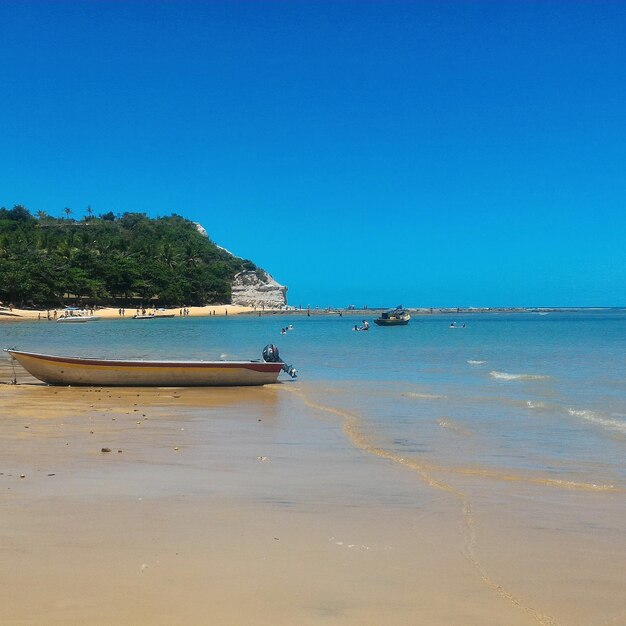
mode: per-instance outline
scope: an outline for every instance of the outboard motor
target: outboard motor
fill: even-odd
[[[293,378],[297,378],[297,371],[294,367],[283,362],[279,355],[278,348],[273,344],[269,344],[264,347],[262,354],[264,362],[278,363],[282,363],[282,370]]]
[[[279,356],[279,352],[277,347],[273,344],[269,344],[264,347],[262,354],[264,362],[280,362],[281,360]]]

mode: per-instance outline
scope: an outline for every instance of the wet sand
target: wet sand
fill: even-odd
[[[297,382],[259,388],[229,389],[106,389],[46,387],[18,370],[18,385],[0,385],[2,456],[0,460],[1,517],[0,622],[14,624],[340,624],[344,625],[469,624],[626,624],[626,564],[623,529],[625,494],[561,490],[559,499],[541,502],[545,487],[425,472],[377,453],[340,412],[312,402],[304,384]],[[13,374],[5,361],[0,367],[0,380],[7,381]],[[592,515],[597,497],[602,497],[604,516]]]

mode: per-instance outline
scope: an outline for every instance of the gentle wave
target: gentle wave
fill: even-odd
[[[516,374],[504,372],[495,371],[491,371],[490,376],[499,380],[505,380],[509,381],[514,380],[539,380],[551,378],[547,375],[529,374]]]
[[[528,401],[527,402],[526,404],[528,408],[533,409],[539,409],[546,408],[546,404],[542,402],[538,402]]]
[[[445,396],[433,394],[411,392],[407,392],[402,394],[403,396],[412,398],[429,400],[444,399]]]
[[[343,432],[357,447],[378,457],[394,461],[416,471],[422,480],[432,487],[462,498],[466,498],[465,494],[455,487],[436,475],[436,473],[448,473],[473,476],[510,482],[516,482],[540,485],[570,490],[624,492],[624,488],[612,484],[580,482],[537,475],[527,475],[511,473],[505,469],[500,470],[476,467],[457,467],[442,465],[418,459],[408,459],[394,452],[378,446],[371,442],[363,432],[360,415],[340,408],[321,404],[310,399],[302,389],[285,387],[285,392],[292,393],[300,397],[308,407],[336,415],[343,420]]]
[[[624,433],[626,433],[626,422],[624,421],[603,416],[591,410],[567,408],[567,412],[574,417],[579,417],[587,421],[597,424],[606,428]]]
[[[486,363],[486,361],[482,360],[473,360],[469,359],[471,360],[467,360],[467,363],[471,365],[481,365]]]

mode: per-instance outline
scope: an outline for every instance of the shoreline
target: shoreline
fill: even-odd
[[[331,307],[323,308],[265,308],[228,304],[185,307],[190,312],[183,316],[179,314],[181,307],[163,309],[160,314],[175,314],[175,317],[225,317],[229,315],[250,316],[274,316],[278,315],[289,316],[352,316],[359,317],[376,316],[390,308],[382,307],[345,309]],[[530,313],[544,315],[551,313],[574,313],[584,311],[620,310],[625,307],[407,307],[406,309],[413,316],[492,314],[526,314]],[[0,321],[47,321],[47,309],[21,309],[2,306],[0,310]],[[94,314],[103,319],[132,319],[137,309],[127,309],[124,316],[119,316],[119,308],[113,307],[94,308]],[[154,312],[155,308],[148,308],[146,312]],[[54,309],[50,309],[51,315]],[[57,309],[58,313],[63,309]],[[158,310],[156,316],[160,315]]]
[[[405,309],[413,316],[481,314],[497,314],[501,313],[516,314],[533,313],[537,314],[558,313],[573,313],[584,311],[621,310],[625,307],[483,307],[406,307]],[[330,307],[328,308],[304,309],[268,309],[262,310],[254,309],[247,311],[242,311],[242,315],[265,315],[332,316],[378,316],[380,313],[391,309],[387,307],[358,308],[354,309],[341,309]]]

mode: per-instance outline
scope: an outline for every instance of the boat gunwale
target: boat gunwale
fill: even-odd
[[[131,367],[150,367],[159,368],[163,367],[182,368],[200,368],[204,369],[217,368],[242,368],[265,372],[273,372],[282,370],[282,363],[246,360],[242,361],[205,361],[201,360],[191,361],[162,360],[114,359],[97,359],[89,357],[68,357],[56,355],[51,355],[8,349],[4,351],[12,355],[21,355],[61,365],[66,364],[103,367],[104,366],[114,367],[118,366]]]

